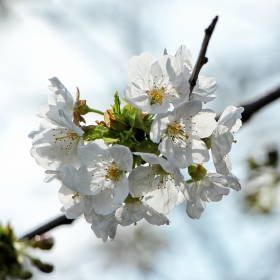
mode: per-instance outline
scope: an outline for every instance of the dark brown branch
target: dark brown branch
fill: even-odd
[[[200,52],[193,71],[191,76],[189,80],[190,88],[189,98],[190,97],[191,97],[192,92],[196,84],[197,78],[198,80],[198,75],[204,64],[205,64],[208,62],[208,58],[204,55],[206,55],[207,47],[215,27],[218,20],[218,16],[216,16],[213,20],[209,27],[206,29],[205,30],[205,35]]]
[[[270,92],[263,97],[254,102],[246,104],[239,106],[244,108],[244,112],[242,114],[242,122],[244,123],[248,121],[255,113],[267,105],[279,98],[280,98],[280,87],[275,90],[271,92]]]
[[[57,227],[61,225],[67,225],[72,223],[76,219],[68,219],[63,215],[51,221],[40,227],[29,233],[28,233],[20,238],[21,239],[27,238],[30,239],[36,236],[36,235],[40,235],[49,231],[52,229]]]
[[[244,112],[242,114],[242,122],[243,124],[247,122],[254,114],[264,107],[268,105],[277,99],[280,98],[280,87],[268,93],[264,96],[257,100],[253,102],[242,105],[236,106],[238,107],[242,107],[244,108]],[[219,114],[216,118],[217,122],[220,116]]]

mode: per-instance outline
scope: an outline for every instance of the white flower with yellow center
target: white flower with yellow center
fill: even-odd
[[[78,170],[72,166],[68,165],[61,169],[60,174],[63,184],[67,187],[83,195],[86,195],[85,200],[88,205],[92,205],[92,209],[98,214],[107,215],[114,211],[125,199],[129,193],[128,182],[125,172],[131,171],[132,167],[132,155],[130,151],[127,147],[117,145],[110,147],[102,140],[91,141],[79,150],[79,154],[82,165]]]
[[[215,114],[212,110],[202,110],[202,103],[199,101],[192,101],[183,103],[172,111],[165,114],[161,114],[157,115],[152,124],[151,127],[150,137],[153,142],[158,143],[160,142],[159,149],[166,158],[175,165],[180,168],[184,168],[194,163],[201,163],[209,161],[209,154],[206,145],[201,139],[210,136],[215,128],[216,127]]]
[[[134,197],[141,197],[145,195],[146,203],[160,213],[168,214],[175,204],[184,202],[179,194],[181,192],[184,196],[184,198],[188,198],[188,189],[183,176],[178,168],[163,158],[150,153],[135,153],[136,155],[140,155],[146,162],[150,164],[149,166],[139,166],[131,171],[128,179],[129,183],[130,194]]]
[[[163,113],[167,112],[172,102],[180,97],[182,95],[175,88],[179,86],[183,80],[183,64],[180,59],[175,57],[166,55],[157,60],[149,52],[144,52],[139,56],[135,56],[130,60],[129,71],[129,76],[132,83],[127,86],[125,90],[125,97],[128,102],[137,108],[145,112],[153,114],[156,113]]]
[[[34,135],[32,143],[31,154],[36,160],[37,164],[41,165],[43,168],[53,170],[60,170],[64,165],[69,164],[79,168],[80,164],[80,161],[78,157],[78,150],[83,144],[83,131],[71,121],[71,117],[65,114],[63,110],[55,106],[49,105],[44,107],[44,114],[47,118],[43,119],[44,127],[49,127]]]

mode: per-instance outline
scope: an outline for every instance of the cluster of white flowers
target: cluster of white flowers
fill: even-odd
[[[42,120],[39,130],[31,132],[29,136],[32,140],[31,154],[39,165],[46,169],[46,182],[56,179],[62,184],[58,195],[63,206],[61,210],[69,218],[75,218],[83,214],[87,222],[91,224],[95,234],[105,242],[108,238],[114,239],[118,225],[127,226],[145,218],[150,224],[159,225],[170,224],[166,216],[175,205],[186,201],[186,212],[191,219],[199,219],[206,206],[206,202],[219,201],[229,193],[230,188],[238,191],[241,187],[240,182],[231,172],[229,153],[234,139],[233,135],[241,126],[240,120],[243,109],[232,106],[227,107],[218,120],[214,120],[216,115],[212,110],[203,108],[204,105],[215,98],[216,82],[214,78],[199,76],[195,88],[190,92],[189,81],[193,68],[191,53],[182,45],[174,56],[166,55],[156,60],[148,51],[132,58],[129,65],[129,75],[131,82],[125,89],[125,106],[121,109],[119,95],[115,94],[114,105],[104,113],[88,107],[85,100],[81,100],[77,89],[76,101],[56,77],[50,79],[52,92],[47,105],[40,107],[38,115]],[[82,116],[89,112],[104,114],[104,121],[97,122],[97,125],[80,125],[85,121]],[[202,163],[210,161],[210,148],[216,171],[207,172]],[[187,171],[190,177],[183,178]]]

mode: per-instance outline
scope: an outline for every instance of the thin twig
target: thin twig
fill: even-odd
[[[74,220],[75,222],[75,219],[68,219],[63,215],[53,220],[38,228],[33,231],[28,233],[20,238],[21,239],[31,239],[37,235],[40,235],[49,231],[52,229],[57,227],[61,225],[67,225],[73,223]]]
[[[209,27],[206,29],[205,30],[205,35],[200,52],[193,71],[191,76],[189,80],[190,88],[189,99],[190,99],[192,92],[196,84],[197,78],[198,80],[198,75],[204,64],[205,64],[208,62],[208,58],[204,55],[206,55],[207,47],[215,27],[218,20],[218,16],[216,16],[213,20]]]

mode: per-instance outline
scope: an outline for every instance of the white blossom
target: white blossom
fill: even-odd
[[[182,204],[183,200],[179,193],[180,192],[188,199],[188,189],[183,176],[178,168],[163,158],[150,153],[136,153],[134,154],[139,155],[151,166],[139,166],[131,171],[128,179],[129,183],[130,194],[134,197],[140,197],[145,196],[147,204],[154,208],[157,211],[164,214],[168,214],[175,204],[179,202]]]
[[[33,139],[32,143],[31,154],[39,165],[46,169],[55,170],[60,170],[64,165],[69,164],[78,167],[80,163],[78,156],[78,150],[83,144],[83,131],[79,127],[74,124],[69,116],[65,114],[63,110],[51,105],[46,106],[48,107],[44,107],[44,113],[47,118],[44,119],[45,127],[49,127],[36,134]]]
[[[53,105],[63,110],[66,114],[70,116],[73,114],[75,101],[74,100],[72,96],[62,83],[60,81],[57,77],[54,77],[49,79],[50,83],[52,84],[48,87],[52,92],[48,99],[48,103],[49,105]]]
[[[240,191],[241,189],[241,182],[236,176],[232,174],[232,169],[231,162],[229,154],[225,156],[224,157],[224,165],[226,166],[226,170],[228,170],[228,174],[226,176],[227,181],[230,188],[235,190],[236,191]]]
[[[205,144],[201,139],[210,136],[216,126],[215,113],[211,110],[202,110],[202,103],[196,100],[194,101],[183,103],[172,111],[164,114],[160,114],[156,116],[151,126],[150,139],[156,143],[160,142],[159,149],[163,155],[175,165],[181,168],[189,166],[190,164],[207,162],[210,159],[208,150]]]
[[[61,125],[57,122],[56,124],[57,118],[50,113],[53,111],[59,111],[59,109],[62,109],[65,115],[71,118],[74,110],[74,105],[75,103],[73,97],[60,81],[58,78],[54,77],[48,80],[52,83],[48,88],[53,92],[48,98],[48,104],[41,106],[37,115],[39,117],[43,119],[38,130],[33,131],[28,134],[29,138],[33,139],[35,135],[36,135],[44,130],[54,126],[56,127]]]
[[[159,213],[147,204],[143,202],[140,201],[136,203],[130,203],[123,205],[116,210],[115,216],[117,221],[123,226],[127,226],[131,224],[135,223],[144,218],[146,221],[153,225],[158,225],[158,226],[166,224],[169,225],[170,222],[165,215]]]
[[[176,106],[180,105],[183,102],[189,100],[190,87],[189,82],[193,69],[192,57],[190,52],[183,44],[177,51],[175,56],[180,59],[184,66],[183,74],[184,78],[183,80],[176,89],[178,91],[182,93],[182,99],[173,101],[175,102],[172,103]],[[191,95],[190,100],[198,100],[202,102],[209,102],[215,99],[217,97],[214,93],[218,86],[217,86],[215,78],[211,77],[198,76],[196,83],[196,85],[193,90]]]
[[[193,183],[190,189],[190,198],[187,202],[187,206],[186,211],[190,218],[195,219],[199,219],[206,206],[205,202],[217,202],[221,200],[223,196],[229,194],[229,190],[227,180],[224,175],[212,172],[208,172],[202,180]]]
[[[213,133],[211,137],[211,150],[214,164],[217,172],[225,175],[229,174],[230,170],[226,162],[226,155],[230,152],[232,144],[234,140],[233,134],[237,132],[242,124],[241,119],[241,113],[245,110],[241,107],[237,108],[233,106],[228,106],[221,115],[218,121],[217,126]]]
[[[74,219],[83,214],[84,212],[84,196],[76,192],[75,192],[63,185],[62,185],[58,193],[58,197],[61,202],[63,206],[61,210],[65,215],[68,219]]]
[[[95,234],[97,238],[101,238],[105,243],[108,239],[109,238],[112,242],[115,237],[117,229],[117,225],[119,224],[115,217],[115,212],[113,212],[107,215],[103,215],[95,213],[93,209],[87,216],[86,214],[86,219],[91,225],[92,223],[91,228]]]
[[[97,214],[107,215],[114,211],[124,200],[129,193],[128,182],[125,171],[131,171],[132,167],[132,155],[130,151],[127,147],[116,145],[110,148],[103,140],[90,141],[86,146],[80,148],[79,154],[82,165],[78,170],[69,164],[61,169],[60,174],[63,184],[69,188],[88,197],[86,198],[92,205],[92,207]]]
[[[128,102],[137,108],[145,112],[153,114],[160,113],[165,113],[170,107],[170,102],[172,103],[174,100],[179,99],[181,94],[174,88],[178,87],[183,82],[183,64],[180,59],[172,56],[165,55],[157,60],[149,52],[144,52],[139,56],[135,56],[130,60],[129,71],[129,75],[131,82],[125,89],[125,97]]]

